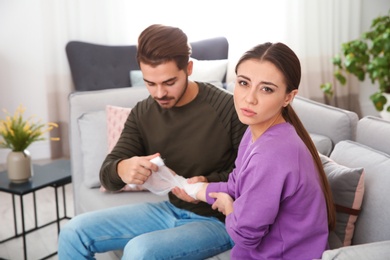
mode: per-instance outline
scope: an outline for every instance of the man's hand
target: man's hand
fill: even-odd
[[[118,174],[122,181],[128,184],[132,184],[141,185],[145,182],[152,173],[152,171],[158,171],[158,166],[149,161],[160,155],[157,153],[152,155],[139,157],[135,156],[131,158],[120,161],[117,166],[117,170]]]
[[[178,187],[174,187],[171,191],[173,194],[182,200],[184,200],[184,201],[196,204],[199,203],[199,200],[196,200],[190,196],[182,189]]]
[[[222,192],[213,192],[209,194],[209,196],[216,199],[216,200],[212,205],[212,209],[217,210],[222,213],[226,216],[233,212],[233,200],[229,194]]]

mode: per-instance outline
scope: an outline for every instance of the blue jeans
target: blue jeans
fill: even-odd
[[[169,201],[157,203],[147,203],[121,206],[79,215],[71,219],[61,230],[59,238],[58,255],[60,260],[77,259],[94,259],[94,254],[115,250],[124,250],[123,259],[149,260],[156,259],[204,259],[230,249],[233,245],[223,223],[212,217],[204,217],[175,207]]]

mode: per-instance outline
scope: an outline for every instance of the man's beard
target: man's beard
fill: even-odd
[[[168,109],[176,106],[181,100],[186,92],[186,91],[188,87],[188,77],[186,77],[185,85],[184,86],[183,91],[174,104],[168,108],[165,107],[159,103],[159,105],[163,108]],[[172,100],[174,100],[174,97],[166,96],[165,96],[161,98],[153,98],[157,101]]]

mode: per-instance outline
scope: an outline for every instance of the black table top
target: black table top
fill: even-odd
[[[7,175],[7,171],[0,172],[0,191],[11,193],[17,195],[23,195],[43,188],[49,186],[55,187],[67,184],[71,182],[71,177],[70,160],[56,160],[44,165],[33,165],[33,171],[32,176],[29,181],[22,183],[14,183],[9,180]]]

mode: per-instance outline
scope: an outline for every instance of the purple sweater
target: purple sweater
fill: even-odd
[[[297,134],[293,126],[288,123],[281,123],[270,128],[252,144],[250,129],[247,129],[241,141],[236,162],[236,167],[230,175],[228,182],[210,183],[207,188],[206,194],[213,192],[226,192],[234,199],[234,212],[228,215],[226,219],[226,229],[235,244],[231,253],[231,259],[306,259],[321,258],[322,252],[327,249],[328,229],[326,202],[321,187],[317,171],[310,152]],[[212,204],[215,200],[207,195],[207,203]]]

